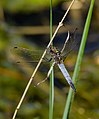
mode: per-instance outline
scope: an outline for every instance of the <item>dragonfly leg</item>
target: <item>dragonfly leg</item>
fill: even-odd
[[[41,84],[45,82],[48,78],[46,77],[45,79],[38,83],[36,83],[38,84],[33,87],[36,87]]]
[[[40,82],[36,84],[37,85],[33,87],[36,87],[41,84],[45,82],[48,78],[52,70],[54,65],[55,65],[55,62],[53,62],[53,63],[49,70],[47,74],[47,77],[43,80]]]
[[[63,61],[64,61],[68,54],[78,45],[80,41],[79,41],[75,42],[75,43],[71,49],[66,53],[64,54],[63,59],[64,57]],[[77,30],[77,28],[74,29],[74,30],[70,35],[69,39],[74,39],[75,41],[75,34]]]
[[[51,62],[52,60],[52,58],[50,58],[48,62]]]
[[[49,62],[52,61],[52,58],[49,59],[45,57],[44,59],[43,57],[44,60]]]
[[[70,36],[69,32],[68,30],[68,35],[63,46],[62,50],[59,52],[63,53],[64,50],[68,41]]]
[[[76,27],[72,33],[69,33],[69,31],[68,31],[68,35],[66,39],[62,49],[61,52],[62,54],[64,50],[69,39],[75,39],[75,34],[77,30],[77,29]]]

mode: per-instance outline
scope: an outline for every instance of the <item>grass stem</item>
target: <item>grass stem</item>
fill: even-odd
[[[84,29],[82,38],[80,47],[77,59],[74,71],[73,76],[73,78],[72,78],[75,85],[77,85],[79,71],[80,71],[81,62],[83,57],[85,46],[88,34],[91,21],[91,20],[93,9],[94,4],[95,0],[91,0],[91,2],[89,10],[86,21]],[[67,99],[67,100],[64,111],[63,118],[61,119],[68,119],[70,110],[71,109],[71,105],[73,100],[74,94],[71,88],[70,87],[69,93]]]

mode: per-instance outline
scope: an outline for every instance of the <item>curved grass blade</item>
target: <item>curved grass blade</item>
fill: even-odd
[[[77,86],[77,79],[80,69],[81,62],[83,57],[84,51],[85,46],[87,38],[90,25],[91,21],[91,20],[93,9],[94,4],[95,0],[91,0],[91,2],[89,10],[86,21],[84,30],[82,38],[80,47],[78,55],[76,64],[73,76],[73,81]],[[72,89],[71,91],[71,87],[68,95],[67,100],[64,111],[63,118],[61,119],[68,119],[70,110],[71,109],[71,105],[73,100],[74,95]]]
[[[49,101],[49,119],[53,119],[53,114],[54,100],[54,71],[52,65],[53,67],[53,63],[51,61],[50,65],[50,69],[52,66],[52,69],[50,75],[50,88]],[[50,0],[50,40],[52,37],[52,31],[53,33],[52,24],[52,0]],[[51,45],[53,44],[52,42]]]

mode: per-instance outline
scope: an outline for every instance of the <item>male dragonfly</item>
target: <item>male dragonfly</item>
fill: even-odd
[[[47,54],[49,54],[51,58],[49,59],[48,60],[45,56],[44,60],[51,61],[53,61],[52,65],[49,70],[47,74],[47,77],[42,81],[38,83],[37,82],[37,86],[42,83],[46,81],[48,78],[52,70],[54,65],[57,64],[57,65],[61,71],[63,75],[67,81],[68,83],[74,91],[75,93],[76,91],[76,89],[68,72],[65,67],[64,62],[64,58],[66,58],[66,57],[71,50],[77,45],[77,42],[75,42],[74,37],[74,33],[72,33],[71,36],[68,31],[68,35],[66,39],[62,49],[60,50],[59,50],[55,47],[53,45],[49,45],[51,46],[47,49]],[[26,53],[28,52],[24,50],[27,50],[23,48],[23,51],[21,47],[21,51],[18,47],[14,47],[15,51],[17,48],[18,52],[22,52],[23,53],[21,54]],[[63,53],[65,49],[67,49],[67,52],[64,56]],[[73,31],[75,32],[77,30]],[[70,42],[72,43],[69,43]]]

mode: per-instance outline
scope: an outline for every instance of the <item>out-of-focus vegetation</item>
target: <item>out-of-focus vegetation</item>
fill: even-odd
[[[1,2],[2,6],[7,10],[11,12],[26,11],[24,12],[35,10],[33,11],[38,11],[48,7],[50,2],[49,0],[45,0],[47,1],[43,0],[42,1],[40,0],[12,0],[14,1],[10,0],[4,0],[2,1]],[[53,0],[53,5],[57,4],[59,1]]]
[[[18,64],[15,62],[19,60],[19,57],[14,56],[11,52],[12,48],[17,45],[23,47],[35,50],[44,49],[49,39],[49,35],[39,33],[35,35],[31,35],[37,28],[33,29],[32,33],[25,35],[26,32],[23,26],[23,31],[20,30],[20,33],[17,32],[18,29],[16,24],[22,26],[22,21],[26,23],[26,27],[29,23],[30,25],[29,18],[30,18],[33,24],[39,25],[39,21],[42,20],[44,25],[48,25],[48,12],[49,1],[43,2],[31,0],[32,1],[12,0],[14,1],[9,0],[7,1],[3,0],[1,6],[0,12],[2,13],[0,17],[1,21],[0,22],[0,119],[11,119],[13,113],[18,103],[28,81],[33,71],[34,67],[28,63]],[[75,97],[70,114],[70,119],[98,119],[99,117],[99,60],[99,29],[99,24],[95,25],[99,19],[97,10],[98,11],[99,9],[97,4],[97,9],[94,10],[93,17],[87,44],[86,46],[85,53],[82,64],[77,87],[77,92],[75,95]],[[41,85],[35,88],[32,86],[45,77],[46,75],[45,68],[44,70],[39,71],[34,80],[22,105],[18,113],[18,118],[23,119],[48,119],[48,114],[49,92],[49,84],[47,81]],[[61,119],[63,114],[64,106],[69,87],[62,75],[62,74],[56,71],[55,82],[55,96],[54,115],[54,119]],[[73,31],[75,25],[79,28],[75,38],[80,39],[81,37],[81,30],[84,24],[85,16],[87,12],[88,2],[85,2],[82,6],[80,9],[72,10],[67,18],[68,18],[66,30]],[[69,55],[65,61],[65,63],[70,74],[72,76],[73,71],[77,54],[76,50]],[[64,35],[59,35],[55,40],[55,44],[60,45],[64,42],[60,42],[60,39],[65,39]],[[58,11],[58,18],[55,11],[54,21],[54,25],[58,24],[57,19],[62,16]],[[23,12],[24,15],[19,18],[20,14],[19,10],[20,12],[25,11],[29,14],[25,18],[25,12]],[[34,8],[37,9],[38,12],[34,13],[29,12],[29,9],[34,10]],[[28,27],[27,31],[31,31],[30,27]],[[45,10],[42,14],[42,12],[43,7]],[[14,12],[18,12],[17,16]],[[35,15],[41,14],[39,17]],[[16,25],[16,29],[14,29],[14,25]],[[60,5],[66,5],[66,3]],[[84,4],[85,4],[84,8],[87,9],[83,9]],[[12,11],[14,15],[11,15]],[[26,20],[28,16],[28,22]],[[58,7],[53,7],[56,8],[60,9]],[[40,28],[42,29],[43,24]],[[33,7],[32,4],[35,6]],[[46,10],[45,8],[44,8],[46,6]],[[46,29],[45,30],[46,33]]]

